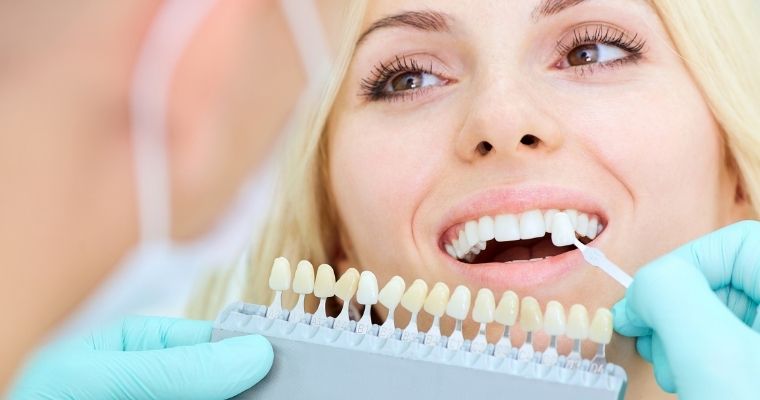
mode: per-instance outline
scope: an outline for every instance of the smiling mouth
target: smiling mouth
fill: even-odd
[[[551,239],[553,216],[560,211],[556,209],[542,210],[536,209],[517,214],[501,214],[493,217],[487,216],[457,224],[447,229],[441,239],[442,249],[454,259],[465,264],[510,263],[540,261],[574,250],[574,246],[555,246]],[[604,229],[603,221],[596,215],[572,209],[563,210],[570,218],[579,240],[585,244],[595,239]]]

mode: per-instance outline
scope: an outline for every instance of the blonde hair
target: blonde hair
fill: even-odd
[[[760,210],[760,111],[760,54],[755,43],[760,37],[760,22],[757,3],[753,0],[718,1],[714,0],[693,0],[687,1],[649,0],[669,32],[678,53],[684,60],[723,131],[732,163],[737,167],[743,188],[757,214]],[[323,93],[322,99],[309,116],[305,127],[290,146],[274,201],[274,206],[263,229],[262,239],[253,250],[246,279],[248,283],[243,294],[243,300],[267,305],[272,295],[267,287],[269,270],[273,259],[282,255],[293,261],[308,259],[316,263],[333,263],[346,249],[342,249],[340,223],[334,209],[329,187],[326,122],[352,56],[366,6],[366,1],[353,1],[347,16],[346,32],[337,59],[336,68]],[[224,305],[219,303],[231,277],[218,276],[210,280],[191,313],[198,317],[213,318]]]

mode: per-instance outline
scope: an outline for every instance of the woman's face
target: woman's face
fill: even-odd
[[[648,261],[678,245],[736,219],[736,178],[727,164],[718,127],[698,89],[672,45],[656,13],[644,0],[503,1],[371,0],[360,39],[328,125],[331,186],[352,257],[344,263],[375,272],[382,283],[399,274],[409,283],[415,278],[455,285],[492,288],[498,300],[504,289],[537,297],[542,304],[555,298],[564,304],[582,303],[591,309],[612,304],[623,295],[623,288],[605,274],[585,263],[578,251],[551,245],[545,213],[550,210],[576,210],[578,232],[631,274]]]

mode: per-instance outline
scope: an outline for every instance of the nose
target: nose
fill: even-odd
[[[455,143],[457,156],[464,161],[470,163],[481,159],[498,157],[521,158],[537,157],[551,153],[562,146],[564,139],[551,104],[540,91],[530,85],[511,78],[504,78],[500,80],[494,79],[488,80],[472,88],[465,111],[464,121]]]

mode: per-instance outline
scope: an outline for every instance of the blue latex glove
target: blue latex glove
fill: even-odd
[[[72,339],[54,344],[37,354],[22,374],[11,394],[12,399],[184,399],[227,399],[256,384],[268,373],[273,361],[273,352],[270,343],[261,336],[255,335],[236,337],[209,344],[212,327],[210,322],[151,317],[130,317],[115,325],[80,339]]]
[[[642,268],[636,275],[623,300],[616,304],[613,309],[616,330],[623,335],[637,337],[637,349],[642,357],[653,364],[657,382],[664,390],[677,393],[682,399],[760,399],[760,334],[749,326],[755,319],[757,306],[760,299],[760,221],[744,221],[719,230],[686,245]]]

